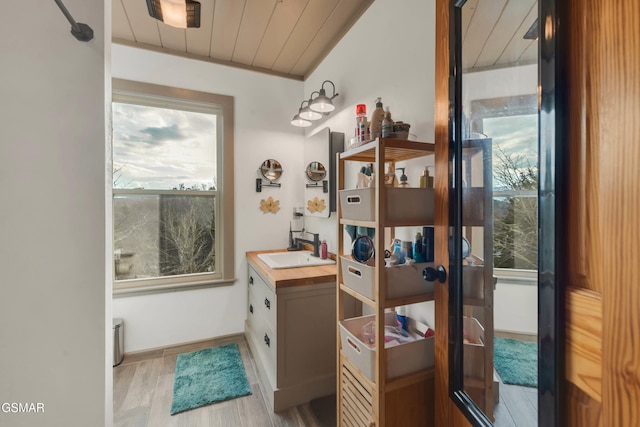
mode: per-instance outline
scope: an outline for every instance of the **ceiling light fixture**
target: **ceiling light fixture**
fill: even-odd
[[[311,110],[316,111],[322,113],[328,113],[336,109],[331,100],[339,95],[335,91],[335,85],[330,80],[325,80],[322,84],[321,88],[319,92],[319,96],[315,98],[309,106]],[[330,83],[333,88],[333,95],[331,98],[327,97],[324,87],[325,83]]]
[[[150,16],[163,22],[168,25],[178,28],[200,28],[200,3],[192,0],[147,0],[148,11]]]
[[[293,118],[290,123],[295,126],[300,127],[308,127],[312,125],[312,123],[308,120],[306,120],[300,117],[300,115],[303,110],[302,104],[310,102],[305,100],[306,101],[302,101],[301,105],[298,112]]]

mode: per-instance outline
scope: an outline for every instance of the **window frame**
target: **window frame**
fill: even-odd
[[[125,296],[131,294],[167,292],[233,284],[235,280],[234,191],[234,98],[229,96],[121,79],[112,79],[112,103],[125,103],[213,114],[217,114],[216,173],[216,189],[207,191],[159,190],[112,189],[111,199],[120,195],[163,195],[167,194],[187,196],[192,195],[215,197],[216,239],[216,271],[211,273],[200,273],[152,278],[117,280],[113,276],[113,296]],[[112,269],[115,269],[115,257],[112,256]]]
[[[510,96],[472,100],[470,103],[470,117],[471,131],[476,132],[483,133],[483,120],[486,118],[492,118],[523,115],[538,115],[538,94],[523,94]],[[515,283],[525,285],[537,285],[538,281],[537,278],[538,270],[531,269],[509,268],[494,267],[494,272],[497,278],[510,283]],[[494,196],[505,196],[538,197],[537,191],[533,190],[504,190],[494,191]]]

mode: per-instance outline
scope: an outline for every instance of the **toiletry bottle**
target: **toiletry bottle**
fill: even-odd
[[[388,187],[396,187],[397,185],[397,181],[395,173],[395,164],[394,162],[390,162],[387,168],[387,171],[385,175],[385,185]]]
[[[406,307],[404,306],[400,306],[395,309],[396,313],[397,320],[403,330],[407,331],[408,329],[407,322]]]
[[[424,226],[423,229],[423,254],[425,262],[434,262],[434,226]]]
[[[326,240],[323,239],[321,243],[320,250],[320,258],[324,260],[327,259],[327,245]]]
[[[385,108],[385,112],[381,127],[382,129],[382,137],[385,138],[391,137],[393,133],[393,119],[392,121],[390,110],[388,106]]]
[[[374,139],[380,137],[382,132],[382,122],[384,118],[384,113],[383,104],[380,97],[377,97],[375,105],[376,107],[372,114],[370,125],[370,138]]]
[[[416,234],[415,240],[413,244],[413,253],[414,259],[416,263],[420,263],[425,262],[425,260],[423,252],[423,243],[422,234],[418,231]]]
[[[405,174],[405,169],[404,167],[402,168],[396,168],[396,170],[401,170],[402,172],[398,186],[398,187],[403,188],[409,188],[409,185],[407,181],[407,177]]]
[[[366,134],[367,117],[366,116],[366,104],[356,104],[356,135],[359,141],[361,142],[366,140],[365,134]]]
[[[422,176],[420,176],[419,187],[422,188],[429,188],[428,184],[430,176],[429,177],[429,172],[427,167],[426,166],[424,170]]]

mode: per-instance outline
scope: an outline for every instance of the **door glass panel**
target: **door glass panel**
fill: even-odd
[[[462,89],[461,93],[462,115],[461,125],[462,139],[462,277],[463,389],[476,406],[496,425],[537,425],[537,320],[538,186],[538,81],[537,2],[530,0],[468,0],[461,8]]]

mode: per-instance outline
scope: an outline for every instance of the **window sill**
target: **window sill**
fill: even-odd
[[[537,286],[538,282],[538,274],[537,270],[512,269],[504,268],[494,268],[494,274],[498,279],[498,284],[503,283],[522,285],[526,285]]]
[[[132,296],[150,295],[155,294],[174,292],[203,289],[221,286],[226,286],[234,284],[237,279],[233,278],[234,279],[222,279],[206,281],[159,285],[144,286],[116,289],[113,290],[113,298],[120,298]]]

